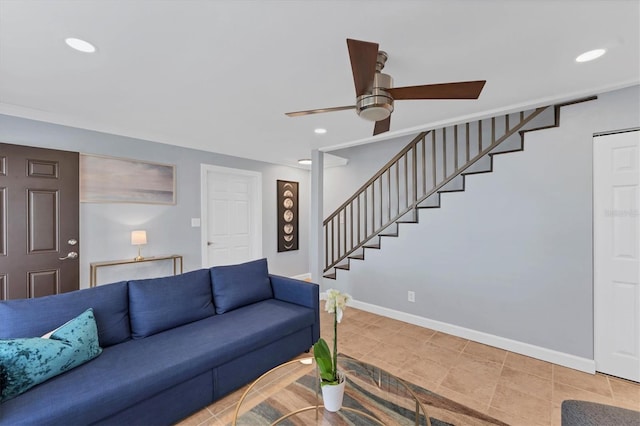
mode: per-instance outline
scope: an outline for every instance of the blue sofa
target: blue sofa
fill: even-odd
[[[248,383],[269,369],[309,349],[319,338],[319,290],[316,284],[268,274],[266,259],[243,264],[204,269],[170,277],[122,282],[41,298],[0,302],[0,339],[39,337],[87,310],[93,308],[102,353],[94,359],[40,384],[21,394],[0,404],[0,425],[35,424],[39,425],[132,424],[157,425],[174,423]]]

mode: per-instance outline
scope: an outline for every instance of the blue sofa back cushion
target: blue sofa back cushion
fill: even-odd
[[[82,313],[89,308],[93,309],[98,331],[100,346],[107,347],[131,339],[127,286],[125,281],[61,294],[30,299],[11,300],[0,302],[0,339],[39,337]]]
[[[235,265],[219,266],[211,268],[211,279],[216,313],[221,314],[246,305],[268,299],[273,298],[273,294],[270,280],[268,274],[268,267],[266,258]]]
[[[136,339],[147,337],[156,333],[205,318],[215,314],[215,310],[212,301],[209,270],[202,269],[175,276],[142,280],[129,281],[129,300],[132,337]]]
[[[49,338],[32,338],[0,340],[0,402],[6,401],[55,376],[80,365],[98,356],[102,351],[99,345],[97,327],[92,309],[88,309],[82,314],[63,325],[52,333]]]

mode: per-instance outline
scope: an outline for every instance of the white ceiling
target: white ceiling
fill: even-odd
[[[478,101],[396,101],[389,137],[455,118],[592,94],[640,83],[640,3],[636,0],[497,0],[361,1],[97,0],[0,0],[0,113],[24,117],[293,166],[299,158],[309,157],[312,148],[338,147],[369,140],[374,126],[350,110],[290,119],[283,114],[290,111],[355,104],[355,97],[345,38],[377,42],[390,55],[385,70],[401,86],[483,79],[488,81]],[[65,37],[79,37],[96,44],[98,52],[84,55],[65,46]],[[574,60],[579,53],[601,46],[609,52],[597,61],[578,65]],[[312,133],[315,127],[325,127],[329,132],[321,136]]]

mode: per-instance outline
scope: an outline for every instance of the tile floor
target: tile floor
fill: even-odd
[[[449,335],[373,314],[350,307],[345,312],[344,320],[339,326],[339,352],[376,365],[404,379],[512,425],[534,426],[541,425],[560,425],[560,405],[564,399],[580,399],[640,410],[640,384],[601,374],[592,375]],[[243,388],[187,418],[179,426],[212,425],[226,425],[235,409],[235,404],[246,388]],[[323,337],[329,342],[332,337],[332,316],[322,311],[321,328]]]

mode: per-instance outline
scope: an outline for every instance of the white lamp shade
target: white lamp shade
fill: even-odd
[[[134,245],[140,245],[147,244],[147,238],[146,231],[144,230],[136,230],[131,232],[131,244]]]

